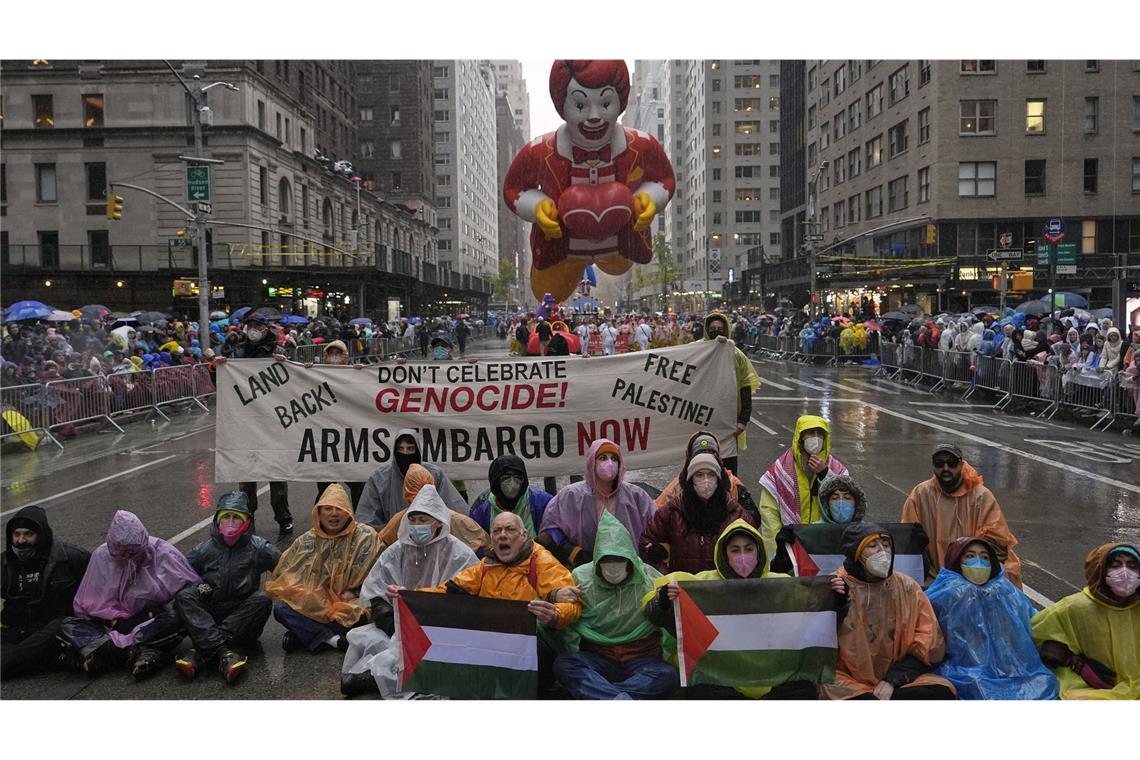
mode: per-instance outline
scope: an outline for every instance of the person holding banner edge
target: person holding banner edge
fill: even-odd
[[[751,418],[752,406],[752,395],[760,388],[760,380],[747,356],[734,344],[734,365],[738,392],[737,415],[735,427],[731,434],[720,436],[722,443],[722,458],[725,468],[733,472],[738,472],[738,451],[747,450],[747,426]],[[704,340],[713,340],[728,341],[729,321],[727,316],[719,312],[711,312],[704,320]]]

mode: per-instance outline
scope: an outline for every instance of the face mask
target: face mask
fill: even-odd
[[[991,571],[991,566],[989,562],[983,559],[977,558],[966,560],[962,562],[961,569],[962,575],[973,584],[978,585],[982,585],[990,579]]]
[[[25,561],[29,560],[35,556],[37,547],[33,544],[18,545],[12,544],[12,551],[20,561]]]
[[[448,359],[448,350],[443,347],[436,347],[433,351],[434,358],[440,360],[444,360]]]
[[[1140,586],[1140,575],[1126,567],[1121,567],[1106,573],[1106,580],[1107,584],[1114,595],[1121,599],[1126,599],[1133,595]]]
[[[870,557],[866,557],[861,561],[868,573],[877,578],[884,578],[889,576],[892,557],[891,552],[884,551]]]
[[[394,453],[394,459],[401,473],[406,474],[408,467],[415,462],[417,464],[421,462],[420,456],[418,450],[416,453],[408,454]]]
[[[758,557],[756,554],[742,553],[733,555],[728,558],[729,565],[741,578],[745,578],[749,577],[755,569],[758,563]]]
[[[829,505],[829,510],[833,520],[838,523],[846,523],[851,521],[854,515],[855,505],[852,501],[846,500],[840,500]]]
[[[500,484],[500,489],[505,497],[512,500],[517,498],[522,489],[522,480],[513,477],[503,478]]]
[[[809,454],[814,455],[820,453],[823,448],[823,438],[816,436],[804,438],[804,448]]]
[[[613,585],[619,585],[625,581],[629,574],[629,569],[627,561],[623,560],[617,561],[602,561],[598,562],[598,569],[603,579],[607,582]]]
[[[612,481],[616,476],[618,472],[618,463],[612,460],[606,460],[596,464],[596,473],[598,478],[604,481]]]
[[[434,531],[431,525],[418,524],[420,525],[412,525],[408,533],[409,538],[416,544],[421,546],[429,542],[433,536]]]
[[[714,478],[702,478],[700,479],[694,478],[693,483],[694,490],[700,498],[706,501],[712,497],[716,490],[718,484],[718,480]]]
[[[250,326],[245,328],[245,334],[252,342],[258,342],[264,338],[266,334],[266,330]]]

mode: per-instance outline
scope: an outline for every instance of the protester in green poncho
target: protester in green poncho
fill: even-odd
[[[658,699],[668,697],[678,686],[677,670],[661,659],[660,631],[641,614],[642,597],[651,591],[660,574],[638,558],[630,533],[612,514],[604,511],[599,523],[592,562],[580,566],[572,572],[576,586],[557,592],[580,600],[583,610],[581,618],[562,633],[566,650],[554,661],[554,674],[563,685],[576,699]]]

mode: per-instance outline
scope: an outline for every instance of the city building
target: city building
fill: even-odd
[[[444,296],[436,269],[435,228],[423,215],[365,189],[332,160],[352,160],[357,137],[352,63],[341,61],[175,61],[115,61],[4,61],[2,211],[4,218],[0,249],[5,291],[55,304],[103,303],[113,308],[173,308],[196,314],[198,244],[188,221],[187,156],[194,154],[190,99],[179,81],[224,82],[237,88],[214,87],[205,93],[203,152],[221,164],[211,164],[206,248],[214,308],[270,303],[301,313],[388,316],[427,311]],[[120,222],[107,219],[107,194],[112,183],[125,205]],[[473,308],[487,299],[481,283],[461,295]]]
[[[1004,286],[1020,301],[1049,289],[1078,290],[1103,303],[1112,294],[1114,266],[1137,262],[1140,241],[1140,62],[1101,60],[832,60],[804,62],[803,105],[784,112],[784,147],[805,136],[805,147],[795,169],[805,190],[785,197],[784,230],[797,236],[783,246],[781,265],[764,268],[765,289],[798,305],[806,304],[813,277],[828,309],[843,311],[856,299],[871,296],[883,311],[914,302],[930,313],[995,303],[1001,298],[1003,266],[1011,270]],[[1051,272],[1044,228],[1049,219],[1062,219],[1068,231],[1057,251],[1057,274]]]
[[[511,104],[511,116],[525,140],[529,140],[536,136],[531,134],[529,99],[528,91],[521,62],[517,60],[496,60],[491,62],[495,69],[496,96],[506,96]]]
[[[504,299],[495,298],[496,303],[515,306],[532,303],[533,297],[530,293],[530,254],[529,235],[531,226],[507,207],[501,191],[506,174],[513,159],[528,140],[515,116],[516,110],[509,93],[500,88],[500,93],[496,98],[497,152],[497,172],[496,197],[498,208],[498,256],[497,267],[501,268],[504,263],[509,263],[515,273],[515,278]]]

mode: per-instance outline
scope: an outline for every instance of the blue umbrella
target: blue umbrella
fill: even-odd
[[[280,323],[285,325],[294,324],[306,324],[310,321],[309,318],[297,315],[288,315],[280,320]]]
[[[370,326],[374,323],[371,319],[364,317],[360,317],[350,320],[349,323],[351,325],[359,325]]]
[[[1102,319],[1106,318],[1111,319],[1113,318],[1113,310],[1110,308],[1101,308],[1103,309],[1098,309],[1092,312],[1092,316],[1097,319]]]
[[[422,319],[418,317],[413,317],[408,320],[409,324],[416,325],[420,324],[422,321]]]
[[[243,307],[233,312],[230,316],[230,319],[232,324],[240,321],[245,315],[251,311],[252,307]]]
[[[44,304],[38,301],[30,300],[15,302],[5,310],[4,315],[7,321],[18,321],[36,319],[42,319],[51,316],[55,310],[51,307]]]
[[[1089,304],[1085,297],[1075,293],[1066,291],[1061,291],[1054,294],[1052,303],[1057,304],[1056,308],[1086,308]],[[1042,300],[1049,302],[1049,295],[1042,296]]]

